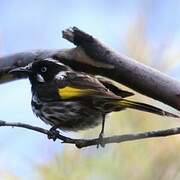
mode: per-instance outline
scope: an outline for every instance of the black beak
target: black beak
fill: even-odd
[[[32,72],[29,66],[24,66],[26,67],[21,67],[10,70],[8,73],[18,75],[26,75],[26,76],[31,74]]]

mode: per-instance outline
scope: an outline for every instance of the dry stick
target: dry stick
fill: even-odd
[[[73,29],[68,29],[63,32],[64,37],[76,45],[82,48],[88,56],[100,63],[104,63],[109,65],[109,69],[107,68],[98,68],[96,74],[103,75],[121,83],[143,94],[158,100],[175,108],[180,110],[180,81],[179,81],[160,72],[143,64],[136,61],[126,56],[117,53],[107,47],[90,35],[82,31],[75,27],[71,28]],[[111,69],[110,67],[111,64]]]
[[[38,50],[21,53],[18,53],[0,58],[0,83],[7,82],[21,77],[15,77],[7,74],[8,71],[16,67],[23,66],[29,63],[34,61],[38,58],[49,58],[47,57],[55,58],[60,61],[70,66],[76,70],[84,71],[88,73],[101,75],[110,78],[127,86],[143,94],[160,101],[177,109],[180,110],[180,83],[179,81],[160,72],[156,70],[142,64],[130,58],[123,55],[117,53],[103,45],[103,44],[93,37],[75,27],[74,28],[63,31],[63,37],[78,46],[75,48],[63,50]]]
[[[58,133],[54,134],[50,131],[42,128],[41,127],[33,126],[28,124],[22,123],[11,123],[4,121],[0,120],[0,126],[2,126],[6,127],[6,126],[23,128],[31,130],[42,133],[47,135],[51,134],[51,135],[55,135],[57,139],[62,140],[62,143],[73,144],[78,148],[83,148],[85,147],[97,145],[99,143],[99,139],[98,138],[92,139],[73,139],[62,135]],[[156,137],[162,137],[167,136],[176,135],[180,133],[180,127],[175,127],[177,128],[165,129],[167,130],[152,131],[140,133],[132,134],[127,134],[103,138],[103,143],[106,144],[115,143],[119,143],[127,141],[131,141],[141,139]]]

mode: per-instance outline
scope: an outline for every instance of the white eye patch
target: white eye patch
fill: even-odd
[[[59,73],[54,77],[59,80],[64,80],[65,76],[66,78],[67,72],[63,72],[65,71]]]
[[[45,82],[45,81],[42,75],[41,74],[37,74],[37,81],[43,83],[41,82]]]

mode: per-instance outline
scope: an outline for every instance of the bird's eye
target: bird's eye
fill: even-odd
[[[47,71],[47,66],[46,68],[45,66],[41,68],[41,72],[43,72],[43,73]]]

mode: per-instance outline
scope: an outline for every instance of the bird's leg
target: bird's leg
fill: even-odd
[[[55,125],[53,126],[49,129],[48,136],[47,134],[48,139],[53,139],[54,142],[57,138],[57,135],[59,135],[59,131],[56,129],[59,128],[57,125]]]
[[[103,114],[102,117],[102,126],[101,131],[99,135],[99,143],[97,144],[97,148],[98,148],[100,144],[101,147],[105,147],[105,145],[103,141],[104,134],[105,122],[105,114]]]

